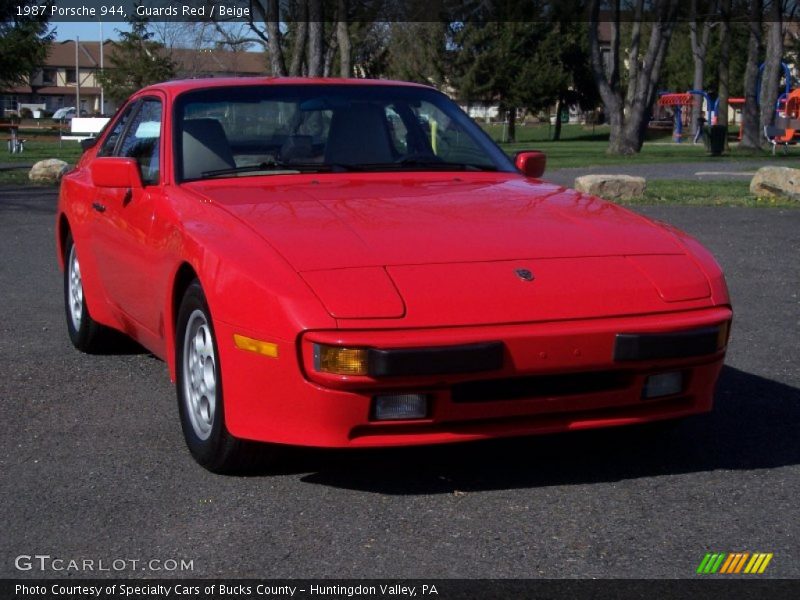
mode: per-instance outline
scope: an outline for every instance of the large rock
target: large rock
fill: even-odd
[[[767,166],[759,169],[751,180],[750,187],[750,192],[756,196],[762,198],[772,198],[777,197],[790,199],[800,201],[800,170],[786,167]]]
[[[58,183],[63,175],[68,169],[68,164],[62,160],[56,159],[45,159],[34,164],[29,173],[29,178],[33,183],[52,184]]]
[[[610,200],[630,199],[642,197],[646,188],[646,178],[626,175],[592,174],[575,178],[574,187],[578,191]]]

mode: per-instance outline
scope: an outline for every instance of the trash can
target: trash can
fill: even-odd
[[[707,149],[712,156],[720,156],[724,152],[727,139],[727,126],[719,125],[713,125],[706,128]]]

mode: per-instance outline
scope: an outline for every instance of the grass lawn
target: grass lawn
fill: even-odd
[[[800,208],[800,202],[784,199],[759,199],[749,193],[749,181],[695,181],[673,180],[648,180],[644,199],[625,202],[627,204],[671,204],[713,206],[772,207],[789,207]]]
[[[770,151],[765,150],[757,153],[745,152],[733,147],[730,152],[721,157],[711,157],[702,144],[695,145],[689,142],[678,144],[672,142],[670,135],[654,135],[649,137],[640,153],[632,156],[606,155],[609,131],[607,126],[564,125],[562,129],[562,139],[556,143],[551,140],[553,126],[543,125],[517,126],[516,143],[501,143],[503,125],[485,125],[484,128],[506,153],[512,156],[518,151],[536,149],[546,153],[548,169],[629,164],[644,164],[678,162],[712,162],[746,160],[762,160],[772,162],[796,163],[798,158],[795,154],[772,156]]]
[[[4,170],[0,171],[0,186],[7,185],[25,185],[30,184],[32,185],[28,177],[28,169],[17,169],[13,170]]]
[[[2,150],[2,155],[0,155],[0,163],[34,163],[41,160],[52,158],[58,158],[72,165],[75,163],[82,152],[79,142],[72,140],[66,140],[60,143],[57,139],[48,141],[28,138],[24,147],[24,151],[20,154],[11,154],[7,152],[4,144]]]
[[[20,154],[8,154],[4,143],[0,151],[0,163],[7,164],[14,164],[29,165],[45,159],[56,158],[63,160],[71,166],[75,164],[82,152],[80,145],[77,141],[50,141],[28,138],[25,144],[24,152]],[[0,185],[20,185],[29,184],[28,173],[29,169],[20,169],[0,170]]]

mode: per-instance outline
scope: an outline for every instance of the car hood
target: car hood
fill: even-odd
[[[708,278],[670,232],[648,220],[615,205],[555,185],[530,181],[511,174],[466,174],[458,177],[418,173],[402,178],[374,175],[322,176],[290,182],[286,176],[192,183],[198,192],[254,229],[298,271],[332,316],[338,319],[403,319],[406,326],[456,325],[582,318],[674,310],[680,302],[683,308],[700,307],[711,302]]]
[[[397,175],[322,175],[315,178],[292,176],[253,177],[190,183],[198,192],[245,222],[287,259],[299,271],[375,266],[456,263],[536,258],[617,256],[684,253],[673,237],[663,229],[644,218],[615,205],[554,185],[526,180],[511,174],[464,174],[458,177],[415,173],[399,179]]]

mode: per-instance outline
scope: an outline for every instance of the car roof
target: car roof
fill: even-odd
[[[244,87],[270,85],[334,85],[371,86],[376,85],[414,87],[428,89],[433,89],[432,86],[409,82],[389,80],[342,78],[313,78],[291,77],[229,77],[227,78],[204,78],[177,80],[156,84],[143,89],[142,92],[157,90],[164,90],[173,95],[191,90],[224,87]]]

